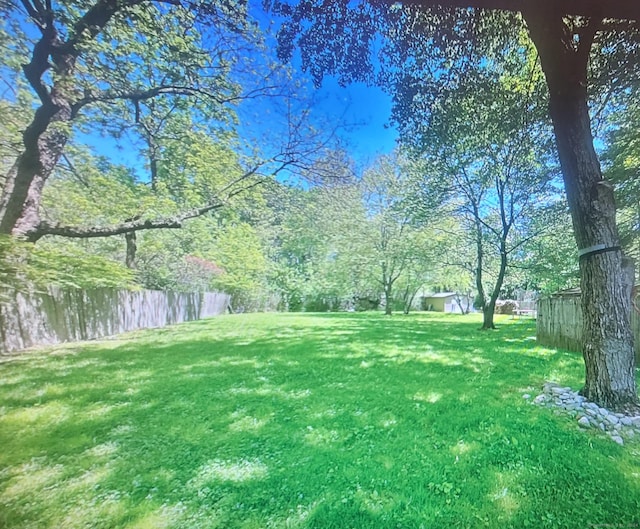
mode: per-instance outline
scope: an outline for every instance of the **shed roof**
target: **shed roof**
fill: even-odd
[[[436,293],[431,295],[425,296],[428,298],[441,298],[452,297],[456,295],[456,293],[454,292],[443,292],[439,293]]]

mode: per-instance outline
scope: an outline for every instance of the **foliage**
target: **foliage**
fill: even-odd
[[[513,290],[517,287],[549,294],[562,290],[579,286],[579,271],[576,247],[571,226],[571,219],[565,205],[561,203],[552,207],[540,209],[532,220],[532,227],[539,235],[522,246],[514,256],[514,262],[512,268],[513,281],[507,283]]]
[[[213,279],[212,284],[215,289],[231,295],[234,309],[242,311],[260,309],[261,298],[266,289],[266,276],[268,266],[260,240],[255,230],[249,224],[239,223],[222,227],[216,237],[212,253],[215,257],[215,263],[225,271]]]
[[[449,203],[462,217],[467,237],[475,248],[474,264],[469,267],[468,252],[460,253],[459,267],[473,268],[478,304],[485,314],[484,328],[493,328],[492,313],[516,253],[528,242],[539,235],[534,220],[543,207],[549,207],[559,199],[559,191],[550,184],[557,176],[551,130],[546,115],[545,85],[533,48],[524,36],[519,41],[504,43],[500,50],[501,58],[487,55],[484,62],[477,64],[470,77],[459,81],[455,90],[450,90],[430,116],[429,125],[420,132],[423,142],[419,147],[431,167],[428,175],[433,179],[443,178],[450,182]]]
[[[640,119],[640,111],[634,101],[629,101],[627,105],[622,106],[612,119],[612,125],[610,129],[608,147],[605,155],[606,173],[608,177],[616,187],[616,199],[618,207],[618,224],[621,234],[621,242],[626,254],[635,259],[636,263],[640,262],[640,144],[638,140],[637,129]]]
[[[426,282],[434,261],[433,248],[430,236],[426,232],[427,223],[437,216],[439,204],[433,199],[434,191],[429,189],[421,196],[420,211],[419,215],[412,207],[411,201],[415,181],[422,178],[422,174],[416,173],[416,169],[407,158],[396,153],[393,155],[380,157],[364,174],[360,185],[369,226],[368,239],[372,242],[371,265],[384,296],[386,313],[391,315],[396,282],[402,278],[403,293],[402,298],[404,311],[408,312],[416,293]],[[420,225],[414,222],[418,216],[421,220]]]
[[[526,321],[506,319],[497,333],[477,334],[478,318],[423,314],[389,319],[376,314],[272,315],[228,315],[100,342],[63,345],[0,363],[0,445],[0,526],[5,527],[107,527],[228,528],[402,527],[581,528],[590,523],[634,525],[640,508],[636,442],[620,447],[603,434],[581,431],[574,422],[526,402],[521,395],[539,391],[544,380],[562,381],[578,388],[583,370],[579,355],[539,347],[530,339],[535,327]]]
[[[122,264],[72,245],[65,245],[65,241],[34,247],[30,244],[18,241],[8,236],[1,236],[0,241],[0,283],[7,287],[22,290],[45,288],[50,285],[71,288],[83,288],[87,289],[104,287],[121,288],[135,288],[133,273]]]

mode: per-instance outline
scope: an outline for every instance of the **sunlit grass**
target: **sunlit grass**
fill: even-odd
[[[632,527],[640,522],[640,444],[620,447],[604,436],[580,431],[573,421],[527,403],[522,393],[536,394],[546,379],[579,388],[584,371],[579,355],[537,347],[531,321],[502,319],[496,332],[478,332],[478,318],[427,314],[387,317],[378,314],[266,315],[234,315],[157,330],[134,333],[106,341],[63,346],[22,356],[0,363],[0,527],[7,528],[309,528],[594,527],[603,524]]]

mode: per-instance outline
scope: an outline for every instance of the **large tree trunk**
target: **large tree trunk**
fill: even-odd
[[[44,185],[59,161],[69,137],[69,129],[74,113],[72,106],[78,90],[73,81],[79,44],[91,39],[102,30],[116,12],[140,1],[97,0],[65,33],[66,41],[61,40],[57,28],[56,13],[47,2],[23,3],[29,15],[40,29],[41,37],[33,47],[29,63],[23,65],[23,71],[26,79],[42,104],[36,111],[32,121],[23,134],[23,151],[6,177],[0,198],[0,234],[10,234],[32,238],[40,225],[40,204]]]
[[[6,176],[5,185],[0,196],[0,233],[27,236],[40,224],[40,203],[44,185],[57,164],[66,144],[68,136],[64,130],[65,126],[56,126],[68,123],[71,117],[70,104],[53,89],[50,101],[38,109],[32,122],[23,134],[24,150]]]
[[[69,82],[69,77],[75,67],[75,54],[70,50],[63,51],[52,18],[52,13],[46,13],[47,26],[42,29],[42,37],[34,46],[30,63],[23,65],[23,70],[26,78],[40,99],[41,105],[36,111],[32,121],[23,133],[23,141],[24,149],[7,175],[0,199],[0,233],[27,236],[36,230],[40,222],[40,214],[39,210],[43,187],[59,161],[68,140],[68,125],[72,118],[72,87]],[[54,60],[53,84],[49,90],[43,79],[51,68],[50,57]]]
[[[580,262],[583,320],[583,353],[586,370],[585,385],[582,392],[588,399],[609,408],[624,409],[636,405],[637,399],[633,338],[630,326],[630,300],[625,292],[612,186],[603,179],[599,162],[594,148],[587,103],[587,66],[591,44],[599,21],[593,20],[581,32],[578,43],[560,13],[539,10],[524,13],[533,40],[537,48],[550,92],[550,109],[576,240],[581,257]]]

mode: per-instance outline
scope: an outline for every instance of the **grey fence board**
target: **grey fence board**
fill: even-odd
[[[222,293],[179,293],[144,290],[132,291],[110,289],[78,290],[67,290],[51,287],[45,292],[24,293],[3,289],[0,293],[0,353],[8,353],[39,345],[46,345],[99,338],[138,329],[160,327],[171,324],[195,320],[223,313],[229,305],[230,297]]]
[[[583,323],[579,294],[572,295],[557,295],[538,300],[537,307],[537,340],[540,344],[580,352]],[[631,324],[634,335],[636,358],[640,364],[640,315],[632,309]]]

